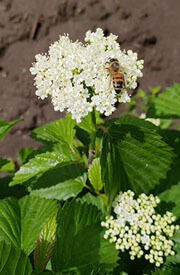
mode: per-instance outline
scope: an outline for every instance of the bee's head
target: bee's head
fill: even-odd
[[[106,62],[107,69],[108,68],[112,67],[111,68],[115,71],[118,71],[119,67],[119,61],[117,59],[113,58],[110,58],[112,59],[108,59],[110,60]]]
[[[117,62],[118,64],[118,60],[114,58],[112,58],[108,61],[111,63],[113,63]]]

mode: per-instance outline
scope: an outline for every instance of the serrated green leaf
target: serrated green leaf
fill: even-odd
[[[167,207],[169,207],[170,208],[166,210],[172,211],[177,217],[180,217],[179,205],[180,201],[179,200],[178,193],[180,189],[179,182],[180,184],[180,168],[179,170],[180,164],[180,131],[172,130],[159,130],[160,134],[162,135],[164,140],[173,148],[175,154],[174,161],[171,167],[171,170],[168,171],[166,179],[161,180],[160,184],[153,190],[153,193],[159,196],[160,196],[161,200],[165,201],[167,203]]]
[[[96,158],[96,160],[95,158],[89,168],[88,173],[89,179],[91,184],[96,191],[100,191],[103,187],[103,185],[101,177],[101,173],[100,158]]]
[[[34,149],[30,147],[22,147],[18,152],[18,159],[20,163],[20,164],[24,164],[27,160],[28,156],[34,151]]]
[[[80,158],[79,154],[77,150],[73,148],[73,152],[72,149],[68,146],[70,145],[59,143],[49,143],[47,144],[42,146],[35,150],[35,149],[29,154],[26,160],[26,162],[33,158],[34,158],[38,155],[43,154],[41,153],[46,153],[50,152],[53,153],[53,152],[57,153],[65,159],[67,160],[65,161],[77,161],[78,156],[80,160]]]
[[[90,141],[90,133],[81,128],[77,126],[75,127],[76,131],[76,136],[78,139],[79,140],[85,145],[87,145],[85,146],[89,145]]]
[[[99,253],[100,257],[100,259],[99,263],[100,263],[99,273],[100,275],[100,270],[108,272],[109,270],[109,272],[114,269],[117,265],[118,257],[118,251],[114,248],[114,244],[109,242],[108,241],[104,239],[104,231],[102,231],[101,234],[101,240]],[[101,265],[102,263],[102,267]]]
[[[91,112],[89,112],[87,116],[82,118],[81,121],[81,123],[78,123],[77,126],[81,128],[90,133],[94,130],[92,123]],[[96,123],[99,124],[100,124],[104,121],[100,118],[100,112],[99,112],[95,110],[94,109],[96,119]]]
[[[43,274],[48,275],[62,275],[64,274],[56,273],[52,272],[54,271],[39,272],[38,272],[34,270],[31,274],[32,275],[45,275]],[[69,275],[70,275],[70,274],[69,273]]]
[[[66,117],[59,120],[58,120],[48,123],[33,130],[30,136],[35,139],[44,143],[50,142],[63,143],[68,144],[72,144],[75,134],[74,125],[75,127],[76,123],[74,120],[72,120],[70,115],[66,115]]]
[[[67,161],[76,161],[81,159],[80,155],[78,151],[74,146],[72,149],[72,147],[66,144],[54,144],[53,147],[52,151],[56,152],[63,156],[66,160]]]
[[[30,254],[35,247],[35,242],[37,239],[44,224],[52,217],[56,215],[57,211],[57,202],[50,200],[42,199],[38,197],[25,196],[19,201],[14,198],[8,198],[0,201],[0,240],[4,240],[13,244],[14,247],[21,248],[26,254]]]
[[[179,275],[180,273],[180,267],[172,266],[164,266],[161,268],[155,268],[155,271],[152,272],[151,275]]]
[[[132,117],[128,115],[124,115],[119,118],[114,118],[110,120],[108,120],[103,124],[107,127],[111,126],[112,125],[117,125],[122,124],[129,125],[133,125],[148,129],[149,129],[155,132],[157,131],[157,127],[152,123],[141,118],[136,117]]]
[[[101,213],[106,213],[106,210],[105,205],[103,205],[101,198],[101,196],[95,196],[88,192],[86,195],[81,198],[82,203],[83,202],[88,202],[86,203],[94,205],[101,211],[103,212]]]
[[[36,197],[26,196],[19,201],[21,212],[21,246],[24,251],[28,254],[34,249],[35,245],[35,241],[36,241],[43,226],[49,219],[57,215],[57,202],[52,200],[40,199],[42,198]]]
[[[164,141],[172,148],[175,154],[175,156],[173,164],[170,171],[168,172],[166,181],[163,181],[162,186],[163,184],[166,190],[168,184],[169,187],[171,187],[171,185],[177,184],[180,180],[180,168],[179,170],[180,164],[180,131],[172,130],[159,130],[159,134],[163,137]]]
[[[102,242],[101,236],[102,228],[100,225],[100,218],[102,214],[95,206],[84,203],[73,201],[69,202],[66,202],[63,208],[59,210],[57,221],[58,224],[57,229],[57,241],[54,249],[54,253],[52,259],[52,267],[55,272],[60,272],[64,270],[69,270],[73,268],[77,269],[80,272],[77,274],[91,274],[91,272],[100,268],[103,269],[104,259],[104,255],[103,251],[106,250],[107,252],[107,248]],[[117,258],[117,252],[115,253],[115,249],[112,245],[112,248],[108,250],[111,256],[110,257],[111,259],[108,263],[108,268],[111,265],[116,264]],[[112,256],[114,252],[114,258],[113,256]]]
[[[180,218],[180,186],[180,182],[176,185],[172,185],[170,188],[159,194],[159,198],[163,201],[167,202],[171,207],[170,211],[178,218]]]
[[[0,202],[0,240],[4,240],[13,244],[16,248],[21,248],[21,227],[20,214],[20,210],[18,202],[18,200],[14,198],[7,198],[1,201]]]
[[[20,121],[20,120],[9,121],[11,122],[2,119],[1,117],[0,119],[0,139],[2,139],[6,134],[14,125]]]
[[[76,178],[63,181],[54,185],[50,187],[37,189],[36,190],[32,190],[31,193],[32,196],[38,196],[42,198],[51,199],[63,200],[67,200],[68,198],[77,196],[82,190],[86,181],[86,177],[81,176]]]
[[[64,182],[68,180],[75,179],[81,176],[85,173],[85,168],[81,164],[75,163],[73,163],[69,162],[71,163],[66,163],[60,164],[53,168],[49,170],[39,177],[31,181],[31,189],[33,190],[42,188],[46,188],[57,185],[58,184],[62,182]]]
[[[172,238],[173,242],[174,240],[175,246],[174,244],[173,250],[175,250],[176,254],[173,256],[168,256],[166,259],[166,263],[175,264],[180,264],[180,230],[179,230],[175,232],[173,237]]]
[[[101,158],[101,164],[103,179],[105,183],[105,191],[109,198],[110,204],[117,193],[121,190],[133,189],[137,194],[143,192],[147,193],[151,190],[159,183],[159,179],[165,178],[172,162],[173,153],[171,148],[162,140],[161,136],[147,127],[136,126],[136,123],[132,124],[120,124],[116,123],[109,128],[107,133],[104,134]]]
[[[21,166],[19,170],[15,175],[10,185],[11,186],[22,183],[30,179],[35,177],[39,177],[44,173],[50,169],[51,169],[55,167],[59,164],[66,162],[66,161],[65,157],[55,152],[48,152],[38,155],[37,155],[27,163]]]
[[[32,267],[29,259],[24,253],[24,252],[19,249],[15,248],[11,243],[7,243],[4,241],[0,241],[0,274],[3,275],[30,275],[32,271]]]
[[[169,87],[162,93],[153,99],[152,104],[149,109],[147,113],[147,117],[151,117],[168,118],[180,118],[180,83],[175,83],[173,86]]]
[[[56,221],[56,217],[53,217],[44,225],[40,233],[40,236],[36,243],[36,247],[34,253],[34,263],[36,271],[41,272],[45,269],[48,262],[52,255],[52,254],[56,239],[56,228],[57,226]]]

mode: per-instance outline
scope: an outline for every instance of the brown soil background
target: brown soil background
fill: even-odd
[[[111,32],[119,36],[119,40],[122,49],[131,49],[138,52],[140,58],[145,59],[144,77],[138,82],[141,88],[147,90],[149,85],[154,86],[160,85],[164,88],[180,80],[180,59],[179,55],[180,49],[180,0],[150,0],[146,1],[142,0],[42,0],[0,0],[0,117],[7,120],[22,119],[0,143],[0,155],[3,157],[15,157],[17,149],[23,146],[35,146],[39,145],[28,137],[30,131],[34,128],[54,119],[58,119],[62,114],[55,112],[49,100],[41,101],[35,95],[35,88],[33,85],[33,78],[30,74],[29,69],[34,59],[35,54],[47,51],[49,44],[57,40],[59,35],[69,33],[73,40],[79,39],[83,42],[84,34],[88,29],[94,30],[98,27],[104,28],[106,34]],[[119,109],[115,114],[118,115]]]

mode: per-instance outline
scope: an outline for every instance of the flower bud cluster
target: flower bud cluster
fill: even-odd
[[[172,224],[176,218],[172,213],[167,211],[163,216],[156,213],[155,208],[160,201],[159,198],[152,195],[148,196],[142,193],[137,199],[134,199],[134,193],[130,190],[123,193],[121,192],[115,199],[113,203],[114,212],[116,216],[116,219],[112,216],[106,217],[106,221],[102,221],[101,225],[106,228],[104,236],[105,239],[109,239],[110,242],[114,242],[116,249],[122,251],[129,250],[130,260],[143,257],[151,263],[154,263],[158,268],[163,262],[165,256],[176,254],[173,249],[174,243],[170,238],[179,227]]]
[[[52,44],[49,49],[48,55],[39,54],[35,56],[36,60],[30,70],[35,77],[36,95],[42,99],[50,96],[55,110],[61,112],[65,110],[71,113],[73,118],[80,122],[82,117],[84,117],[94,108],[107,116],[111,115],[115,108],[114,104],[115,104],[117,100],[124,103],[130,100],[129,96],[126,89],[122,89],[121,95],[117,96],[113,87],[110,75],[105,65],[109,60],[113,58],[117,59],[120,65],[123,69],[128,89],[135,89],[137,86],[137,78],[142,76],[143,60],[137,60],[137,53],[133,53],[131,50],[127,51],[121,51],[119,44],[117,41],[117,36],[111,34],[107,37],[105,37],[102,29],[98,28],[95,32],[87,31],[85,38],[86,45],[78,41],[72,42],[68,35],[60,36],[59,40]]]

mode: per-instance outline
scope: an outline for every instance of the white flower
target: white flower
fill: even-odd
[[[174,245],[173,241],[169,239],[179,227],[179,226],[171,224],[176,220],[172,213],[167,211],[163,216],[156,213],[155,208],[160,201],[159,198],[152,195],[148,196],[146,194],[142,194],[136,199],[134,199],[134,193],[130,190],[123,193],[121,192],[115,199],[113,203],[114,212],[116,216],[106,217],[106,222],[102,222],[101,225],[106,228],[104,237],[111,242],[115,242],[115,248],[124,252],[124,250],[128,250],[130,255],[130,259],[134,261],[135,257],[140,258],[144,255],[145,259],[159,267],[163,262],[165,256],[176,254],[172,249]]]
[[[149,244],[150,242],[150,237],[148,235],[145,235],[141,236],[141,242],[144,244]]]
[[[130,98],[127,92],[128,91],[124,91],[121,96],[121,100],[123,103],[130,102]]]
[[[47,55],[40,54],[36,55],[36,61],[33,65],[30,70],[35,77],[36,95],[43,99],[50,96],[55,110],[61,112],[65,110],[72,114],[72,118],[80,122],[82,117],[84,117],[94,108],[107,116],[111,115],[114,111],[117,100],[124,103],[131,101],[126,89],[122,89],[121,93],[117,96],[113,87],[112,83],[109,85],[111,79],[106,67],[105,66],[106,62],[111,58],[117,58],[124,71],[128,89],[135,89],[137,85],[137,78],[142,76],[143,60],[137,60],[137,54],[130,50],[126,53],[125,51],[121,51],[119,44],[117,41],[117,36],[111,34],[107,37],[105,37],[102,29],[98,28],[95,32],[87,31],[85,38],[86,44],[83,44],[78,41],[74,42],[70,40],[68,35],[60,36],[59,40],[52,44],[50,47]]]

